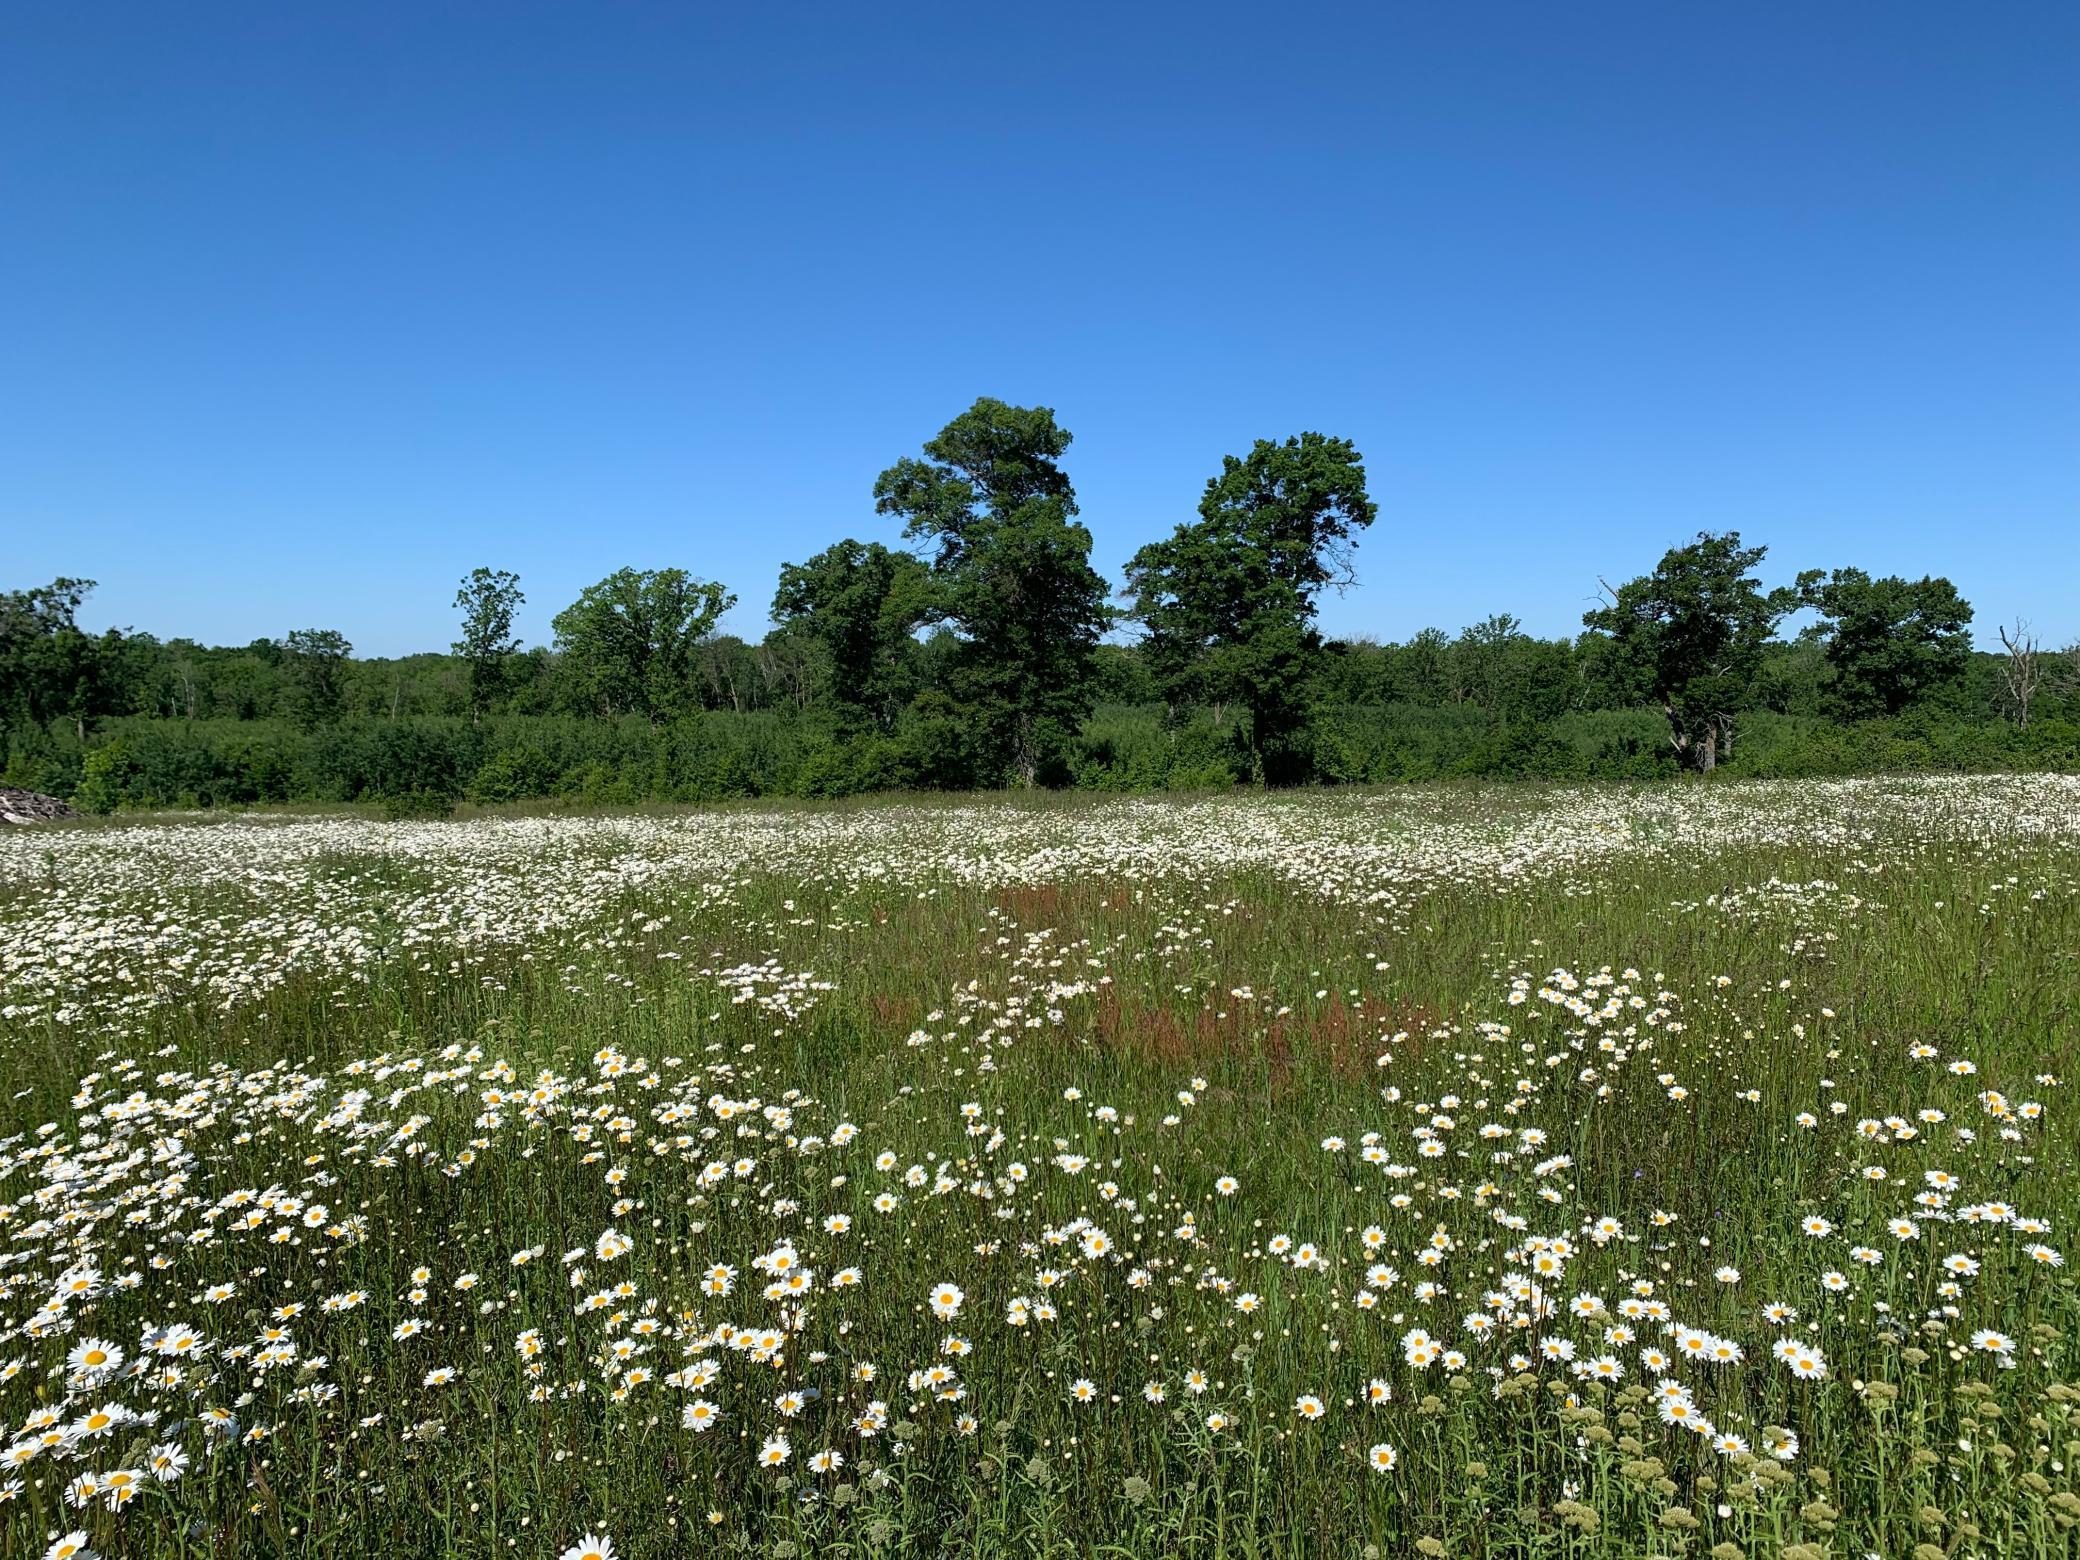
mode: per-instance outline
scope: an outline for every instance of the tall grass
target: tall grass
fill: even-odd
[[[742,866],[726,886],[645,875],[586,923],[501,942],[424,936],[411,907],[445,885],[407,851],[308,858],[297,872],[353,881],[399,907],[389,943],[353,969],[310,966],[233,1003],[175,991],[121,1021],[0,1018],[8,1084],[0,1404],[26,1446],[43,1407],[72,1435],[23,1463],[0,1515],[0,1552],[29,1554],[76,1528],[103,1554],[558,1554],[592,1532],[622,1555],[811,1554],[2042,1555],[2070,1553],[2080,1440],[2073,1270],[2048,1261],[2080,1210],[2063,1076],[2071,1065],[2080,906],[2072,830],[1909,825],[1881,805],[1853,843],[1770,825],[1799,802],[1758,791],[1753,837],[1696,846],[1681,824],[1571,869],[1442,871],[1392,894],[1322,893],[1285,871],[1220,865],[1232,841],[1301,802],[1237,800],[1190,809],[1177,870],[991,876]],[[1381,836],[1535,823],[1542,797],[1428,793],[1371,821]],[[67,1352],[98,1338],[163,1369],[150,1341],[180,1323],[207,1340],[174,1381],[67,1367]],[[86,881],[57,834],[51,875],[11,874],[0,914],[21,924]],[[121,1502],[67,1487],[178,1446],[190,1465]],[[252,926],[263,892],[211,882],[180,899],[188,925]],[[1741,1345],[1739,1363],[1650,1362],[1680,1339],[1624,1303],[1666,1306],[1670,1323]],[[85,937],[66,953],[83,987],[146,978]],[[784,1249],[815,1277],[804,1293],[767,1300],[754,1259]],[[1664,1381],[1739,1447],[1660,1420]],[[90,1436],[81,1416],[107,1402],[160,1417]],[[1804,1380],[1771,1347],[1786,1339],[1825,1367]],[[82,1299],[47,1302],[85,1264],[99,1275]],[[1074,807],[1044,815],[1069,837],[1090,824]],[[692,1402],[720,1406],[712,1430],[681,1422]],[[297,1353],[267,1364],[272,1326]]]

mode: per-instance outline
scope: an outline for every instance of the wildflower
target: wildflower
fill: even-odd
[[[1813,1380],[1822,1378],[1828,1369],[1819,1350],[1801,1348],[1790,1356],[1788,1363],[1793,1375],[1802,1380]]]
[[[69,1371],[76,1376],[93,1380],[103,1379],[121,1370],[125,1357],[121,1347],[97,1338],[89,1338],[82,1341],[68,1352],[66,1363]]]
[[[1400,1454],[1390,1445],[1382,1443],[1371,1447],[1367,1455],[1368,1462],[1375,1473],[1384,1474],[1392,1472],[1398,1464]]]
[[[103,1438],[119,1428],[131,1417],[128,1410],[116,1403],[109,1403],[89,1411],[66,1427],[68,1441],[76,1444],[82,1441]]]
[[[560,1560],[614,1560],[614,1550],[610,1539],[587,1532],[576,1544],[563,1551]]]

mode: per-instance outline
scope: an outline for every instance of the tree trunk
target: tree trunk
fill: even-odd
[[[1016,718],[1014,744],[1014,767],[1022,788],[1030,790],[1035,787],[1037,774],[1037,756],[1032,717],[1022,714]]]

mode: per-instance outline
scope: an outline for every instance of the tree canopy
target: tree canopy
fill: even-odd
[[[1655,570],[1607,591],[1609,599],[1583,616],[1584,627],[1610,637],[1614,668],[1661,710],[1668,722],[1671,744],[1684,764],[1708,772],[1731,748],[1734,716],[1750,694],[1765,648],[1783,617],[1799,604],[1796,590],[1764,591],[1753,571],[1767,554],[1764,546],[1743,547],[1738,532],[1701,533],[1693,543],[1668,550]]]
[[[1306,777],[1303,731],[1321,642],[1313,626],[1319,589],[1350,580],[1357,534],[1376,517],[1360,456],[1351,442],[1309,432],[1279,444],[1259,439],[1246,457],[1225,456],[1221,473],[1208,480],[1195,521],[1180,524],[1170,538],[1142,547],[1127,565],[1127,588],[1133,615],[1147,631],[1146,655],[1170,703],[1236,704],[1246,712],[1246,737],[1255,779],[1277,784]]]
[[[699,706],[695,682],[697,648],[736,598],[718,583],[700,580],[678,567],[646,572],[624,567],[581,592],[579,599],[552,620],[558,650],[564,658],[568,682],[578,702],[604,714],[639,714],[654,720],[667,719]]]
[[[290,631],[283,642],[283,663],[288,675],[288,714],[300,725],[310,730],[338,719],[343,711],[345,664],[353,649],[343,632],[333,629],[309,628]]]
[[[903,518],[906,538],[934,543],[932,619],[949,624],[958,638],[949,691],[998,764],[1025,785],[1034,784],[1091,707],[1092,655],[1108,621],[1105,583],[1091,565],[1091,532],[1076,521],[1075,490],[1057,462],[1072,440],[1048,408],[1023,408],[982,397],[923,446],[924,459],[905,458],[881,473],[874,488],[877,511]]]
[[[1824,646],[1825,660],[1833,675],[1832,695],[1841,713],[1849,718],[1890,717],[1960,679],[1971,652],[1969,629],[1973,612],[1948,579],[1925,576],[1916,581],[1893,575],[1876,579],[1852,566],[1831,571],[1809,570],[1798,576],[1799,600],[1819,613],[1821,622],[1807,634]]]
[[[783,564],[771,614],[781,633],[807,640],[818,649],[825,695],[841,728],[892,731],[901,708],[915,695],[916,632],[934,611],[934,586],[929,569],[917,558],[879,544],[846,539],[813,556],[805,564]]]
[[[463,612],[462,636],[452,647],[468,666],[472,712],[479,715],[503,694],[510,677],[510,661],[520,645],[512,630],[516,610],[525,600],[517,574],[480,566],[462,580],[453,604]]]
[[[1810,568],[1789,588],[1764,587],[1765,551],[1734,532],[1697,534],[1584,614],[1579,635],[1540,636],[1503,611],[1462,627],[1325,637],[1324,594],[1355,579],[1358,548],[1379,517],[1353,442],[1311,430],[1222,457],[1180,523],[1132,553],[1113,608],[1065,461],[1074,441],[1051,409],[983,397],[878,476],[871,489],[884,540],[845,539],[781,568],[763,635],[720,633],[731,592],[680,567],[617,569],[555,615],[553,643],[522,648],[514,626],[525,599],[516,573],[485,566],[460,579],[453,653],[359,656],[340,629],[303,629],[224,646],[80,624],[93,582],[69,578],[0,592],[0,782],[72,795],[93,756],[97,806],[170,798],[472,794],[489,802],[550,793],[610,799],[1048,784],[1131,789],[1502,775],[1637,778],[1728,763],[1751,774],[2067,764],[2080,747],[2080,646],[2060,651],[2024,628],[2001,631],[2005,656],[1972,648],[1972,609],[1949,579]]]

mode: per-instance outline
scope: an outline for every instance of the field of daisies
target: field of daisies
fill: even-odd
[[[346,816],[166,817],[0,835],[0,1555],[141,1556],[1205,1555],[1907,1557],[2071,1555],[2080,1544],[2080,1290],[2065,1255],[2080,1205],[2069,1079],[2080,1022],[2080,781],[2041,777],[1593,790],[1333,792],[1188,801],[1065,800],[392,823]]]

